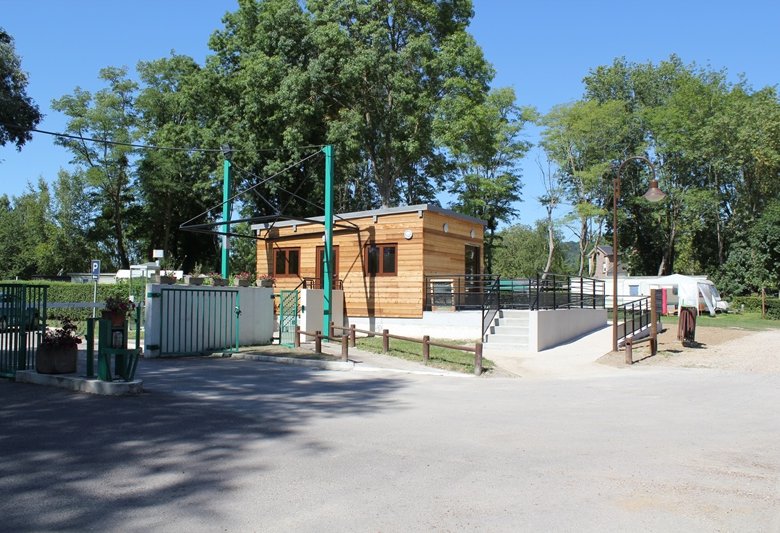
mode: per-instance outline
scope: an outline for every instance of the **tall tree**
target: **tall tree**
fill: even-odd
[[[457,196],[452,208],[458,211],[486,221],[485,252],[486,272],[492,272],[492,261],[497,229],[501,222],[508,223],[518,213],[514,204],[520,200],[521,182],[520,160],[530,147],[529,143],[520,138],[521,131],[532,110],[522,110],[515,105],[514,91],[510,88],[492,90],[482,103],[476,104],[470,96],[446,99],[443,104],[443,111],[437,125],[439,136],[446,149],[454,171],[450,192]]]
[[[577,237],[579,252],[578,275],[593,275],[593,256],[602,236],[605,218],[607,213],[605,206],[611,193],[611,163],[620,160],[625,149],[624,141],[631,131],[631,118],[624,103],[619,101],[581,101],[571,104],[556,106],[539,121],[543,127],[541,144],[550,160],[557,165],[564,196],[571,209],[564,217],[563,221]]]
[[[199,262],[209,269],[216,269],[217,240],[204,234],[178,231],[179,225],[221,201],[222,177],[220,155],[185,147],[197,147],[209,142],[199,125],[198,78],[202,71],[194,60],[186,56],[172,54],[169,58],[139,63],[137,67],[142,85],[135,104],[139,134],[145,144],[161,148],[144,150],[139,154],[138,175],[138,186],[143,224],[139,225],[134,232],[142,243],[141,247],[146,257],[151,257],[152,249],[163,249],[166,255],[180,258],[186,271]]]
[[[12,141],[20,149],[25,142],[31,139],[30,131],[35,128],[42,118],[38,107],[26,93],[28,80],[25,72],[21,70],[21,61],[15,51],[12,38],[4,29],[0,27],[0,147]]]
[[[347,160],[364,160],[383,206],[432,200],[445,170],[441,156],[436,149],[433,126],[439,103],[457,94],[461,98],[470,93],[474,102],[482,100],[494,73],[466,28],[473,14],[471,0],[426,0],[419,2],[372,0],[341,2],[313,0],[307,4],[314,18],[315,40],[320,48],[317,63],[331,74],[331,85],[325,94],[338,104],[337,113],[329,122],[329,131],[334,139],[354,149]],[[337,59],[335,65],[329,57],[332,53]]]
[[[109,85],[93,95],[79,88],[75,89],[74,93],[52,101],[52,108],[68,115],[67,132],[78,139],[58,138],[57,143],[71,150],[74,157],[72,162],[85,171],[86,181],[93,201],[99,208],[100,212],[95,222],[98,233],[109,249],[113,266],[121,268],[129,268],[131,255],[138,256],[138,251],[129,245],[127,235],[132,223],[133,212],[136,208],[132,159],[133,149],[126,145],[136,139],[136,118],[134,108],[137,84],[128,78],[126,69],[110,67],[101,70],[99,77]],[[84,137],[101,139],[107,142],[88,142]]]

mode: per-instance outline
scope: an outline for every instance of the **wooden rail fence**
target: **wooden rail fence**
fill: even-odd
[[[422,339],[390,334],[388,329],[384,329],[381,334],[383,353],[388,353],[390,349],[390,339],[419,343],[422,345],[422,362],[427,365],[430,359],[430,347],[432,346],[474,353],[474,374],[478,376],[482,374],[482,361],[483,347],[482,342],[476,342],[474,347],[453,345],[431,341],[430,336],[426,335]],[[301,330],[300,326],[296,326],[294,336],[294,347],[299,348],[301,344],[301,335],[309,336],[314,338],[316,354],[322,354],[322,339],[341,340],[341,357],[343,361],[348,361],[349,347],[356,347],[356,333],[365,334],[369,336],[380,336],[376,331],[357,329],[353,323],[349,328],[337,326],[332,322],[330,326],[331,332],[342,330],[342,336],[324,334],[320,331],[308,332]]]

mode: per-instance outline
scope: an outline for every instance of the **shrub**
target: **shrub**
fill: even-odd
[[[743,304],[745,312],[755,312],[760,313],[762,308],[762,298],[759,296],[734,296],[730,303],[730,311],[737,312],[741,310]],[[766,317],[773,319],[780,320],[780,299],[767,297],[766,300]]]

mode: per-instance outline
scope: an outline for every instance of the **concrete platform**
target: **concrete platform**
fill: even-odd
[[[75,391],[101,395],[137,395],[143,392],[143,380],[107,382],[88,378],[74,374],[61,374],[57,375],[47,374],[40,374],[34,370],[16,371],[16,381],[20,383],[27,383],[62,388]]]

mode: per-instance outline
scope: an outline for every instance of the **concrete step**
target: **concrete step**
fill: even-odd
[[[528,345],[528,334],[521,335],[517,335],[489,335],[485,341],[485,345],[498,345],[511,346],[519,344]]]
[[[529,311],[523,310],[519,310],[503,309],[498,311],[497,316],[500,318],[520,318],[529,316]]]
[[[494,320],[497,326],[527,327],[529,326],[529,321],[527,317],[523,318],[499,318]]]
[[[515,336],[519,335],[524,336],[528,336],[528,326],[516,326],[500,325],[500,326],[491,328],[490,333],[497,336],[503,336],[507,335],[511,336]]]

